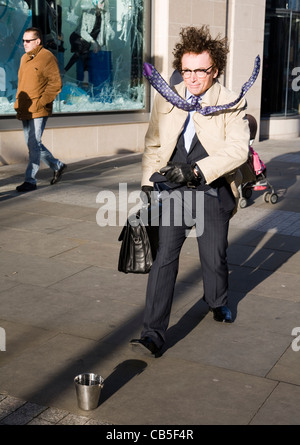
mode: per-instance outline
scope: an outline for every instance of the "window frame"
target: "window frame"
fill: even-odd
[[[299,10],[290,9],[291,6],[293,6],[292,1],[289,1],[288,7],[284,9],[285,8],[274,8],[266,6],[265,29],[264,44],[266,44],[266,35],[267,25],[270,24],[272,17],[283,17],[284,19],[288,19],[288,25],[289,31],[287,42],[287,50],[285,62],[285,76],[282,81],[283,98],[284,102],[282,104],[282,111],[263,111],[263,102],[265,87],[263,82],[262,85],[262,99],[261,114],[262,118],[275,117],[291,118],[299,116],[300,110],[296,111],[289,110],[289,101],[291,92],[291,88],[289,84],[291,83],[291,74],[294,67],[290,65],[290,56],[292,40],[291,41],[292,31],[292,27],[294,18],[297,17],[300,19],[300,1],[299,4]],[[266,60],[264,54],[264,62]]]

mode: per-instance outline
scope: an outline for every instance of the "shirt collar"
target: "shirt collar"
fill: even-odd
[[[185,96],[187,101],[190,102],[193,96],[194,98],[194,95],[186,88],[186,96]],[[197,96],[200,100],[201,102],[202,100],[202,99],[205,94],[206,93],[201,94],[203,95]]]

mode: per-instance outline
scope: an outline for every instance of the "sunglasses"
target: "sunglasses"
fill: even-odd
[[[39,38],[36,38],[32,39],[23,39],[23,43],[31,43],[29,42],[34,41],[38,39]]]

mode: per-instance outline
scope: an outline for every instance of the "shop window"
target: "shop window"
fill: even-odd
[[[266,116],[275,115],[288,116],[300,114],[299,105],[300,93],[299,89],[300,81],[297,83],[297,77],[300,73],[300,0],[267,0],[264,47],[263,69],[262,92],[262,115]]]
[[[147,38],[149,15],[149,0],[14,0],[0,0],[0,115],[8,116],[16,113],[13,108],[17,85],[17,76],[20,59],[24,52],[22,40],[25,29],[32,26],[38,27],[43,31],[43,45],[55,54],[58,61],[63,82],[63,87],[54,104],[54,113],[73,114],[145,110],[145,93],[146,83],[143,78],[143,63],[147,49]]]

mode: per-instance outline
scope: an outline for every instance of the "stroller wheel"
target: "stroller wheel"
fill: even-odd
[[[277,203],[278,199],[278,195],[274,193],[273,192],[270,196],[270,202],[273,204]]]
[[[240,208],[244,208],[247,207],[247,200],[245,198],[241,198],[239,204]]]
[[[271,194],[270,192],[266,192],[263,196],[265,202],[268,203],[270,202],[270,198]]]
[[[243,195],[246,199],[250,199],[252,195],[252,190],[250,188],[246,188],[244,191]]]

